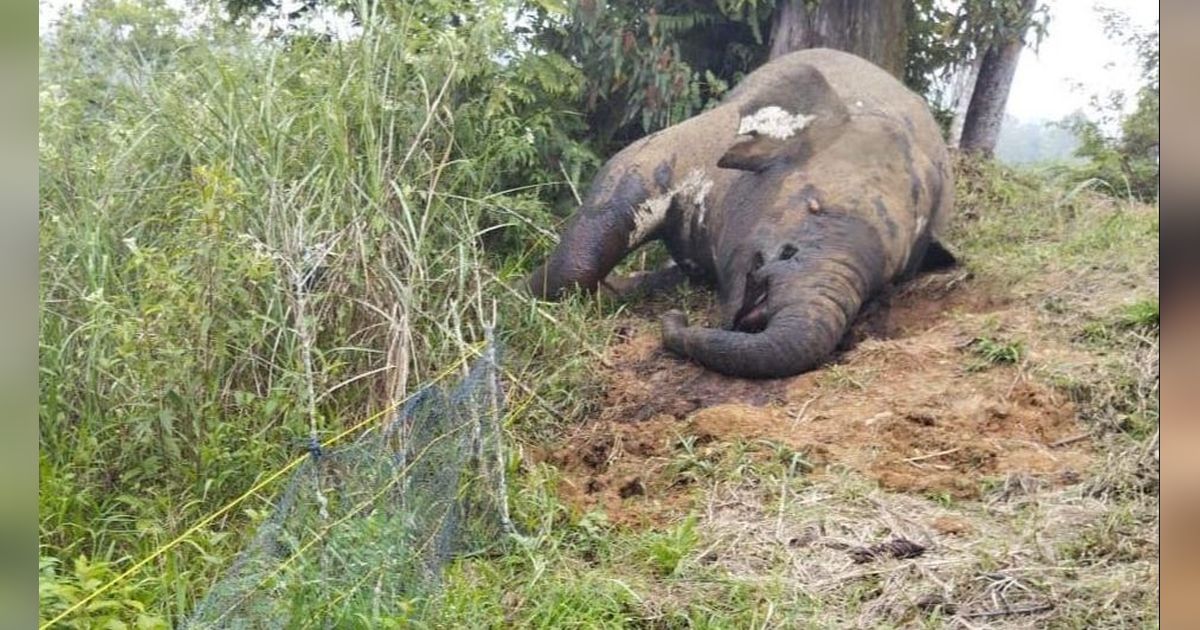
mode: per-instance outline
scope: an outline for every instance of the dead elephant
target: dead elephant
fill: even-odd
[[[592,291],[626,255],[651,240],[662,239],[677,265],[641,281],[653,285],[672,275],[716,284],[722,328],[689,327],[683,313],[671,310],[662,317],[664,346],[715,371],[742,377],[785,377],[813,369],[831,354],[866,300],[888,285],[923,267],[953,261],[936,239],[953,206],[953,184],[945,142],[924,101],[883,70],[854,55],[827,49],[810,49],[777,58],[748,75],[718,107],[632,143],[604,164],[547,262],[532,273],[527,282],[533,295],[554,299],[573,286]]]

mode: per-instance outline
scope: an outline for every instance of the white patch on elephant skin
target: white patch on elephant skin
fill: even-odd
[[[755,114],[741,118],[738,135],[757,133],[781,140],[789,138],[805,128],[816,116],[799,113],[792,115],[782,108],[774,105],[760,108]]]
[[[924,216],[918,216],[913,231],[913,241],[915,242],[919,239],[922,232],[927,224],[927,218]],[[906,249],[904,255],[900,261],[899,267],[902,269],[907,268],[912,254],[910,243],[910,248]]]
[[[701,222],[707,209],[705,201],[713,185],[712,180],[707,177],[702,169],[693,169],[676,185],[664,193],[647,199],[634,208],[634,228],[630,234],[628,244],[630,248],[636,247],[664,222],[672,202],[677,195],[683,195],[689,211],[699,207]],[[690,228],[690,216],[680,217],[686,229]]]
[[[692,202],[698,209],[698,225],[704,226],[707,212],[707,204],[705,203],[707,196],[711,190],[713,183],[711,179],[704,179],[695,191],[692,197]]]
[[[630,232],[629,241],[629,247],[631,248],[642,242],[647,236],[661,225],[665,218],[670,206],[673,194],[669,192],[661,195],[649,198],[634,208],[634,229]]]
[[[706,199],[713,186],[713,181],[707,177],[702,169],[694,169],[685,176],[683,180],[675,189],[675,194],[681,196],[683,214],[680,218],[684,240],[691,240],[691,230],[693,226],[693,212],[696,216],[697,223],[703,225],[707,212]]]
[[[703,173],[698,170],[691,172],[699,175],[700,179],[698,183],[690,183],[685,180],[685,186],[689,186],[692,193],[692,203],[698,207],[703,206],[705,200],[713,185],[712,179],[703,178]]]
[[[914,239],[919,238],[926,225],[927,221],[926,217],[920,216],[917,220],[914,231],[913,235]]]

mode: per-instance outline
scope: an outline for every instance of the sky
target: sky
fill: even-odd
[[[1115,44],[1106,38],[1093,7],[1099,4],[1117,9],[1129,15],[1136,26],[1143,28],[1150,26],[1158,19],[1158,3],[1151,0],[1042,0],[1042,4],[1048,7],[1051,17],[1047,36],[1037,51],[1027,48],[1022,53],[1009,97],[1007,113],[1021,120],[1058,120],[1078,109],[1086,109],[1090,95],[1118,89],[1131,93],[1140,85],[1133,51]],[[57,10],[64,6],[79,6],[82,0],[40,0],[40,31],[44,33]],[[1072,86],[1075,82],[1083,83],[1082,90]],[[183,0],[168,0],[170,4],[182,4]]]
[[[1058,120],[1078,109],[1086,109],[1090,93],[1105,94],[1116,88],[1130,93],[1136,91],[1140,84],[1134,51],[1117,45],[1105,37],[1100,20],[1092,7],[1099,5],[1117,9],[1129,15],[1133,24],[1141,28],[1151,27],[1158,18],[1158,3],[1152,0],[1043,0],[1051,15],[1047,35],[1036,52],[1028,47],[1022,53],[1010,91],[1007,113],[1021,120]],[[1082,91],[1072,89],[1072,83],[1077,81],[1085,84]]]

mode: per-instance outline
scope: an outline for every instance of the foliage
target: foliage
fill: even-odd
[[[666,576],[674,575],[679,570],[682,560],[693,552],[699,540],[698,532],[696,531],[697,521],[696,516],[690,516],[676,526],[664,532],[649,534],[644,552],[656,572]]]
[[[954,13],[941,6],[937,0],[913,0],[907,3],[907,23],[908,35],[907,52],[908,56],[904,79],[907,86],[917,92],[928,96],[936,88],[935,81],[938,75],[961,59],[947,40],[951,22],[955,17]]]
[[[301,452],[313,428],[321,439],[368,416],[464,357],[498,299],[504,334],[525,337],[508,356],[510,370],[545,369],[533,360],[544,352],[557,357],[549,372],[534,378],[541,406],[521,419],[532,427],[573,412],[581,367],[596,330],[579,325],[591,303],[559,317],[566,330],[549,329],[539,312],[511,296],[506,282],[552,242],[553,203],[571,191],[562,178],[595,166],[595,157],[571,138],[583,122],[569,110],[582,78],[570,65],[519,48],[505,25],[506,1],[473,3],[470,18],[453,29],[430,17],[447,15],[447,1],[409,2],[390,20],[366,14],[362,37],[341,43],[300,36],[258,42],[234,25],[191,30],[163,4],[93,0],[42,43],[40,107],[40,553],[47,564],[45,596],[65,603],[113,574],[61,570],[86,557],[90,565],[125,569]],[[74,623],[91,628],[113,616],[131,625],[143,614],[170,620],[185,613],[262,513],[265,497],[255,497],[154,562],[130,580],[141,590],[117,608],[88,606]],[[47,598],[43,615],[58,611]]]
[[[925,96],[944,132],[948,136],[954,115],[954,104],[949,102],[947,91],[951,79],[960,73],[967,72],[994,45],[1017,38],[1027,40],[1029,32],[1033,34],[1031,45],[1035,50],[1048,32],[1049,14],[1045,6],[1034,6],[1031,11],[1021,0],[965,0],[949,5],[933,0],[913,0],[909,4],[909,30],[908,57],[905,79],[907,85]]]
[[[582,73],[582,91],[571,105],[585,116],[586,132],[572,136],[605,157],[637,138],[679,121],[714,104],[741,76],[766,61],[769,50],[766,39],[778,0],[690,0],[681,3],[658,0],[532,0],[514,5],[516,29],[531,47],[542,51],[550,59],[563,59]],[[943,127],[948,129],[954,112],[943,105],[942,81],[982,52],[993,41],[1032,29],[1040,42],[1048,20],[1044,6],[1030,13],[1022,11],[1018,0],[970,0],[948,8],[935,0],[914,0],[906,4],[907,58],[903,79],[910,88],[926,97]],[[272,0],[227,0],[233,15],[257,15],[278,8]],[[356,15],[359,11],[355,2],[309,0],[298,5],[296,16],[318,6],[339,8]],[[467,19],[456,2],[439,4],[443,25],[452,29]],[[382,4],[390,12],[393,3]]]
[[[1159,304],[1157,297],[1136,301],[1123,308],[1118,321],[1123,326],[1138,329],[1157,329],[1160,323]]]
[[[959,4],[951,22],[947,40],[953,48],[965,58],[972,58],[996,43],[1018,40],[1026,40],[1031,31],[1033,36],[1031,44],[1035,50],[1047,33],[1050,20],[1048,8],[1045,4],[1038,6],[1035,1],[1030,7],[1028,0],[965,0]]]
[[[1126,15],[1114,10],[1100,8],[1099,13],[1109,38],[1134,50],[1141,70],[1142,86],[1135,95],[1135,107],[1127,114],[1125,96],[1122,92],[1113,92],[1105,96],[1093,95],[1091,99],[1091,117],[1079,112],[1058,123],[1076,134],[1082,142],[1074,154],[1088,161],[1085,165],[1063,170],[1074,181],[1103,181],[1111,194],[1131,196],[1143,200],[1157,200],[1159,189],[1159,66],[1158,25],[1143,31],[1138,30]]]
[[[763,33],[774,2],[755,0],[692,0],[688,2],[665,2],[661,0],[623,0],[615,2],[592,0],[571,0],[567,2],[536,2],[527,15],[536,46],[559,54],[576,64],[588,81],[577,107],[587,116],[591,139],[602,154],[608,155],[631,140],[684,119],[715,102],[741,76],[764,62],[767,52]]]
[[[319,7],[332,5],[341,8],[351,9],[358,3],[352,0],[225,0],[223,3],[230,17],[235,19],[255,17],[266,13],[287,11],[285,18],[289,20],[295,20],[307,14],[315,12]]]
[[[560,53],[578,65],[587,78],[585,97],[579,108],[586,113],[600,153],[606,156],[633,139],[676,122],[712,104],[744,74],[767,60],[768,47],[765,39],[777,0],[695,0],[669,3],[658,0],[573,0],[564,3],[538,2],[531,21],[538,45]],[[903,81],[913,90],[926,97],[944,128],[949,127],[953,112],[940,105],[942,81],[997,40],[1032,30],[1037,44],[1045,35],[1049,15],[1044,6],[1028,13],[1017,0],[972,0],[948,9],[935,0],[915,0],[906,4],[907,56]]]
[[[583,79],[574,88],[585,88],[568,102],[573,109],[584,114],[585,128],[565,129],[606,156],[630,140],[690,116],[721,95],[736,76],[760,64],[767,56],[761,32],[773,7],[773,0],[697,0],[683,3],[646,0],[607,2],[592,0],[535,0],[510,4],[512,30],[521,39],[521,48],[540,50],[546,63],[561,67],[567,64]],[[466,3],[449,0],[439,3],[421,3],[430,8],[420,19],[452,30],[472,19]],[[300,22],[303,16],[327,9],[351,15],[357,22],[363,9],[355,2],[344,0],[306,0],[281,19],[286,23]],[[277,14],[280,7],[275,0],[226,0],[225,5],[235,21]],[[395,19],[403,3],[378,3],[383,12]]]
[[[41,615],[45,617],[56,614],[79,601],[93,590],[115,577],[116,573],[108,563],[91,561],[85,554],[75,557],[69,568],[62,565],[58,559],[42,557],[39,562],[39,607]],[[162,616],[149,611],[154,603],[149,595],[149,591],[136,582],[129,582],[88,604],[87,624],[72,624],[72,627],[123,627],[124,620],[132,620],[132,626],[140,630],[164,630],[170,627]]]
[[[1077,184],[1062,178],[1056,169],[1026,169],[961,156],[956,163],[956,210],[959,220],[952,229],[960,234],[951,243],[961,243],[967,267],[978,273],[1000,273],[1003,269],[1016,276],[1034,278],[1036,270],[1049,259],[1085,267],[1101,255],[1105,256],[1104,270],[1126,272],[1130,268],[1148,264],[1147,259],[1157,254],[1157,249],[1146,246],[1157,237],[1159,227],[1157,213],[1132,212],[1126,209],[1088,208],[1098,203],[1091,186]]]

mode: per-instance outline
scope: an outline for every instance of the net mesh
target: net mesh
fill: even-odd
[[[500,414],[504,404],[494,343],[490,338],[483,357],[476,361],[458,383],[448,387],[429,385],[415,393],[380,430],[367,432],[347,446],[323,451],[313,444],[311,456],[289,478],[270,515],[224,575],[203,598],[183,628],[256,628],[364,626],[378,620],[406,615],[413,602],[437,586],[443,567],[457,555],[486,552],[513,531],[507,513]]]

